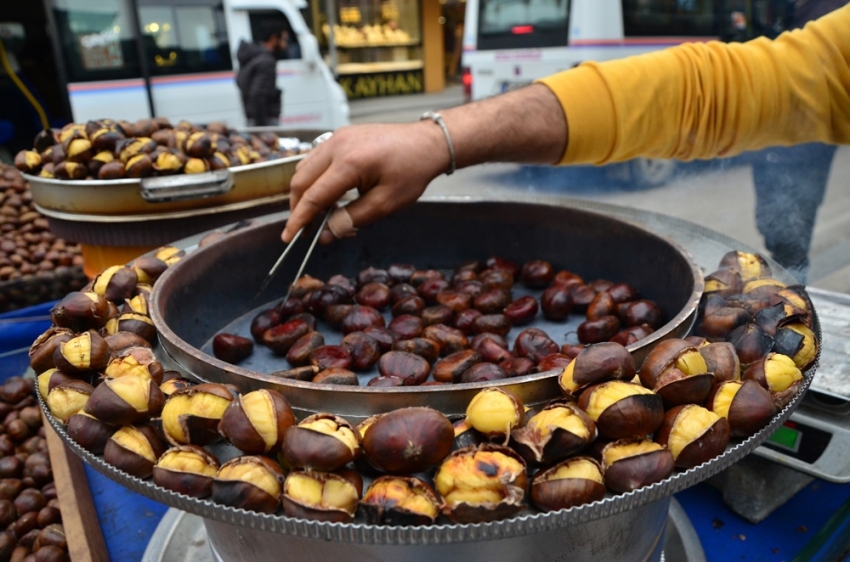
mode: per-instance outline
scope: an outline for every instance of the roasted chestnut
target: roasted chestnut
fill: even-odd
[[[726,419],[698,405],[688,404],[673,408],[666,413],[662,424],[655,435],[655,441],[667,447],[672,454],[677,467],[688,469],[695,467],[721,454],[725,449],[730,437],[730,425]]]
[[[802,370],[807,370],[814,362],[817,357],[818,351],[818,343],[811,329],[804,324],[800,323],[794,323],[786,325],[778,330],[774,342],[774,351],[786,355],[792,359],[797,367]]]
[[[725,298],[742,292],[743,284],[741,277],[737,271],[730,269],[722,269],[709,274],[705,278],[705,283],[704,294],[709,295],[713,294]]]
[[[572,395],[581,389],[588,386],[612,380],[620,380],[629,381],[634,377],[636,370],[634,360],[626,348],[619,344],[607,342],[593,345],[583,348],[580,352],[564,369],[558,380],[560,388],[568,396]]]
[[[707,306],[704,313],[704,316],[698,327],[698,333],[707,338],[713,340],[721,340],[725,338],[738,327],[748,324],[752,318],[751,314],[746,310],[742,308],[723,306],[711,309]]]
[[[581,410],[572,403],[553,402],[529,419],[524,427],[512,429],[511,434],[511,446],[530,464],[547,464],[561,460],[580,450],[596,438],[596,424]]]
[[[95,389],[89,384],[80,380],[71,380],[60,384],[51,389],[46,396],[45,401],[52,415],[64,423],[66,423],[71,416],[83,409]]]
[[[741,371],[739,359],[733,345],[727,342],[717,342],[698,347],[699,352],[705,361],[707,370],[714,375],[714,380],[715,384],[725,381],[732,380],[737,380],[741,378]]]
[[[374,480],[364,495],[360,503],[360,510],[369,524],[406,525],[433,524],[441,510],[441,504],[432,488],[426,483],[418,478],[399,476],[383,476]]]
[[[505,437],[515,428],[522,426],[525,416],[525,410],[521,400],[514,395],[497,387],[484,389],[475,395],[468,405],[466,412],[466,418],[472,427],[483,434],[492,437]]]
[[[530,489],[531,501],[539,510],[548,511],[568,508],[589,503],[603,499],[605,495],[605,486],[601,468],[598,462],[588,457],[574,457],[538,473],[532,481]]]
[[[204,383],[175,392],[169,396],[162,409],[162,427],[167,440],[174,445],[187,444],[206,445],[217,441],[220,437],[217,430],[219,422],[225,411],[234,398],[227,386],[213,383]]]
[[[116,428],[107,424],[88,413],[83,409],[71,415],[68,419],[66,427],[69,437],[85,449],[94,454],[102,454],[108,440],[116,430]]]
[[[619,440],[606,444],[603,448],[601,454],[605,483],[611,490],[621,493],[626,493],[634,490],[661,481],[671,475],[674,469],[674,458],[667,448],[648,439],[635,438]]]
[[[119,429],[110,437],[105,446],[103,454],[104,461],[138,478],[144,479],[151,476],[153,467],[159,458],[165,451],[165,447],[153,428],[149,426],[142,425],[138,426],[126,426]]]
[[[291,408],[285,397],[277,391],[262,389],[237,396],[224,411],[218,426],[218,431],[237,448],[248,454],[263,454],[279,449],[287,429],[297,423]]]
[[[527,482],[527,474],[525,464],[521,457],[510,448],[491,444],[483,444],[477,447],[468,447],[457,450],[450,454],[439,467],[434,478],[437,490],[445,502],[444,513],[454,521],[461,524],[491,521],[510,516],[522,510]]]
[[[740,361],[742,368],[744,368],[764,357],[771,350],[774,345],[774,340],[760,328],[754,324],[749,324],[738,327],[728,335],[727,341],[733,344]]]
[[[755,433],[766,425],[777,410],[771,393],[754,380],[729,380],[720,383],[713,388],[711,394],[706,402],[706,408],[729,421],[732,437],[746,437]]]
[[[138,347],[134,346],[125,348],[115,353],[103,372],[104,376],[108,378],[117,378],[130,375],[135,375],[146,376],[154,380],[155,384],[161,384],[164,376],[164,369],[153,352],[149,347]]]
[[[352,521],[361,495],[356,485],[349,479],[339,474],[307,471],[296,471],[289,474],[284,482],[283,491],[283,502],[284,512],[289,516],[322,521],[342,523]]]
[[[782,408],[794,398],[803,382],[803,375],[792,359],[788,356],[776,353],[769,353],[767,356],[751,364],[743,375],[743,380],[753,380],[770,392],[777,408]]]
[[[95,388],[85,406],[85,412],[106,423],[116,425],[128,425],[142,422],[159,415],[162,410],[165,400],[165,396],[151,377],[144,375],[131,374],[116,378],[107,378]]]
[[[94,292],[72,292],[67,295],[55,306],[51,309],[50,314],[53,324],[58,327],[68,328],[74,332],[83,332],[90,329],[97,329],[103,326],[109,318],[109,305],[107,300]]]
[[[140,336],[153,344],[156,340],[157,331],[153,322],[149,316],[135,313],[124,313],[117,317],[111,318],[105,324],[103,331],[106,335],[112,335],[122,331],[126,331],[134,333]]]
[[[137,273],[135,269],[125,266],[113,266],[104,270],[94,278],[92,286],[93,292],[112,302],[121,303],[126,299],[131,299],[134,295],[136,286],[139,281]]]
[[[607,439],[618,439],[644,436],[654,432],[662,423],[664,416],[663,403],[661,397],[641,385],[615,380],[588,387],[580,395],[578,404],[596,423],[599,435]]]
[[[450,453],[454,436],[454,430],[450,421],[439,411],[424,407],[400,408],[380,415],[369,424],[362,436],[362,447],[367,460],[376,468],[384,472],[395,474],[408,474],[425,471],[438,464]]]
[[[640,369],[640,379],[643,385],[659,394],[668,406],[690,403],[702,403],[708,395],[714,382],[714,375],[709,372],[705,361],[699,350],[688,341],[681,339],[669,339],[659,343],[649,352]]]
[[[319,413],[309,416],[297,425],[289,427],[286,431],[282,448],[283,458],[290,467],[329,472],[341,468],[360,454],[360,446],[353,427],[346,420],[332,414]]]
[[[53,356],[56,348],[74,337],[74,332],[66,328],[54,327],[50,327],[35,340],[31,346],[28,353],[30,365],[37,375],[54,368]]]
[[[729,269],[738,273],[743,281],[747,281],[764,277],[768,277],[772,274],[769,266],[764,258],[758,254],[739,251],[730,251],[724,255],[719,264],[720,269]]]
[[[284,479],[284,473],[280,466],[270,459],[260,456],[243,456],[232,459],[220,467],[212,482],[211,491],[213,501],[220,504],[262,513],[273,513],[278,510],[281,500],[282,483]]]
[[[161,455],[152,470],[153,481],[157,485],[176,492],[197,498],[202,498],[210,495],[213,479],[219,471],[220,465],[218,459],[202,447],[194,445],[181,445],[170,449]]]

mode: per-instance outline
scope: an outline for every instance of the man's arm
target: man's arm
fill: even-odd
[[[347,206],[355,227],[362,226],[416,201],[432,179],[449,169],[450,159],[448,145],[442,129],[431,120],[401,125],[360,125],[341,129],[299,163],[291,184],[291,206],[293,210],[283,234],[284,241],[289,241],[299,229],[353,188],[359,188],[361,197]],[[455,149],[457,169],[489,161],[504,161],[546,164],[555,162],[563,155],[567,142],[567,123],[558,100],[547,86],[533,85],[517,91],[457,108],[441,111]]]

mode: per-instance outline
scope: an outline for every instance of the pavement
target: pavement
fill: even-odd
[[[554,168],[521,166],[513,164],[488,164],[460,170],[451,176],[439,176],[428,188],[428,194],[476,195],[539,192],[566,195],[663,213],[720,231],[766,253],[763,240],[755,225],[755,197],[751,166],[739,158],[682,165],[673,180],[661,187],[640,190],[620,179],[622,170],[619,166]],[[811,268],[808,277],[809,286],[850,294],[850,146],[842,146],[837,152],[832,166],[824,202],[819,209],[810,252]],[[450,85],[444,92],[363,100],[351,102],[351,119],[353,123],[379,122],[398,123],[416,121],[422,112],[464,104],[462,86]]]

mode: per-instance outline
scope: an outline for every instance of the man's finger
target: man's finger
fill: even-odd
[[[293,207],[282,236],[283,241],[288,243],[301,228],[308,224],[318,215],[333,204],[349,189],[353,186],[354,180],[340,172],[339,166],[330,166],[302,195],[297,204]]]
[[[311,157],[301,160],[296,167],[296,172],[290,182],[290,208],[295,209],[300,199],[306,191],[330,166],[332,162],[331,152],[320,149],[325,147],[320,146],[307,154]]]

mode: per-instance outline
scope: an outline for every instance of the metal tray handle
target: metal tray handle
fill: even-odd
[[[146,178],[142,179],[140,185],[141,195],[145,201],[152,203],[159,203],[207,198],[225,194],[232,189],[234,184],[233,175],[229,169],[224,169],[204,173],[188,175],[180,175]]]

